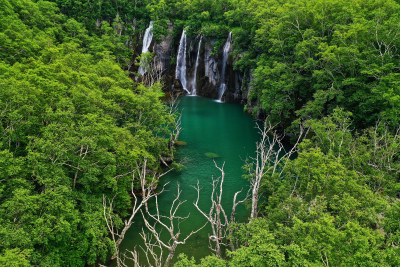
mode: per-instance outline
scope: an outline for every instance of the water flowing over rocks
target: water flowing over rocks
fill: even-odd
[[[147,53],[149,52],[149,48],[152,42],[153,38],[153,22],[151,21],[148,28],[146,29],[143,40],[142,50],[142,54]],[[142,75],[146,73],[146,69],[141,65],[139,68],[138,72]]]
[[[180,41],[177,56],[176,63],[175,78],[181,82],[182,87],[186,92],[190,94],[190,93],[187,86],[187,70],[186,66],[187,54],[187,36],[185,32],[185,30],[183,30]]]
[[[231,51],[232,32],[229,33],[229,34],[226,42],[223,49],[223,56],[222,65],[221,76],[221,80],[218,92],[218,101],[221,101],[224,94],[226,90],[226,70],[227,62],[229,55],[230,49]]]
[[[232,36],[230,32],[223,46],[216,52],[214,47],[216,42],[215,40],[202,35],[192,36],[187,35],[184,30],[179,36],[175,34],[175,40],[173,33],[173,26],[170,22],[168,30],[168,34],[159,40],[149,47],[149,51],[155,53],[155,58],[154,63],[158,69],[162,70],[166,91],[178,91],[185,94],[201,96],[219,100],[223,102],[235,102],[246,104],[249,110],[255,105],[249,98],[252,76],[250,73],[244,73],[233,69],[234,61],[231,53],[234,48],[233,43],[234,36]]]
[[[198,50],[197,52],[195,65],[192,79],[191,80],[191,89],[192,95],[196,96],[197,94],[197,72],[199,64],[200,52],[202,42],[202,38],[200,35],[200,40],[198,46]]]

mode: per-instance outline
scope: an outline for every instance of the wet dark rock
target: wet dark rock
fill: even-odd
[[[197,95],[210,98],[217,99],[221,80],[222,61],[223,57],[222,53],[223,47],[220,47],[218,53],[214,53],[214,48],[215,40],[199,36],[188,36],[187,39],[186,65],[188,89],[191,93],[194,86],[195,67],[200,38],[202,38],[202,43],[200,47],[199,62],[197,69],[197,78],[195,82],[197,90]],[[175,63],[171,59],[176,57],[179,44],[179,39],[174,41],[173,30],[173,26],[170,22],[168,35],[157,42],[151,45],[150,51],[154,52],[156,59],[156,67],[160,68],[163,72],[165,86],[164,90],[176,93],[185,93],[179,80],[175,79]],[[248,97],[252,89],[251,82],[254,79],[251,73],[243,73],[233,69],[234,62],[231,54],[228,58],[226,68],[226,90],[222,98],[223,102],[236,102],[245,105],[251,111],[257,104]]]

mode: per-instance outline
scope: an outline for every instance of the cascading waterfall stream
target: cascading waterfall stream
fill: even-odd
[[[186,69],[186,51],[187,37],[185,33],[185,30],[183,30],[182,35],[180,41],[177,58],[176,71],[175,79],[181,80],[180,81],[184,90],[189,94],[191,94],[190,93],[187,88],[187,79],[186,74],[187,76]]]
[[[151,21],[148,28],[145,30],[144,39],[143,37],[142,55],[143,53],[147,53],[149,52],[149,48],[151,44],[153,36],[153,22]],[[142,66],[140,66],[138,72],[142,75],[144,75],[146,72],[145,68]]]
[[[219,101],[221,101],[224,93],[226,89],[226,83],[225,79],[226,73],[226,67],[230,49],[231,49],[231,45],[232,33],[231,31],[229,34],[226,42],[223,49],[223,58],[221,76],[221,83],[220,85],[218,95],[219,93],[218,100]]]
[[[196,96],[197,94],[197,71],[199,63],[200,52],[202,40],[202,37],[200,37],[200,39],[198,47],[197,55],[195,64],[194,73],[192,81],[192,95]]]

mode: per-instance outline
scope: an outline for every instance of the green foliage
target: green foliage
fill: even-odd
[[[122,29],[125,32],[130,33],[133,19],[144,18],[148,19],[148,12],[146,8],[148,1],[140,0],[135,1],[123,0],[105,0],[101,1],[93,0],[50,0],[53,2],[57,3],[62,13],[69,17],[76,19],[78,21],[83,22],[88,30],[93,33],[97,31],[98,22],[105,21],[111,24],[119,15],[123,22]]]
[[[266,225],[266,221],[262,220],[253,220],[249,226],[250,229],[245,229],[245,231],[239,231],[238,235],[242,235],[241,240],[245,242],[248,240],[248,244],[229,254],[231,258],[230,266],[279,266],[283,265],[285,258],[283,253],[281,252],[276,244],[274,244],[274,238],[272,234],[267,230]]]
[[[1,5],[0,61],[0,127],[2,134],[0,138],[0,240],[0,265],[5,266],[83,266],[106,260],[112,251],[113,245],[109,238],[103,215],[102,199],[103,195],[114,199],[116,213],[121,217],[114,220],[119,224],[131,206],[130,196],[131,174],[143,158],[148,158],[148,168],[157,169],[159,156],[167,151],[168,135],[174,119],[160,101],[160,85],[148,89],[142,85],[135,85],[117,63],[126,60],[124,41],[117,34],[118,18],[112,28],[107,22],[102,23],[99,35],[90,36],[82,24],[59,14],[55,4],[43,1],[35,3],[29,0],[8,1],[4,0]]]
[[[0,255],[0,264],[3,266],[16,266],[25,267],[30,266],[29,261],[28,259],[30,255],[30,251],[29,250],[19,251],[21,250],[17,248],[15,249],[9,249],[5,251],[3,255]]]
[[[197,0],[129,1],[125,0],[111,1],[96,1],[92,0],[78,1],[54,0],[65,14],[85,23],[92,33],[103,34],[103,25],[111,25],[119,33],[111,38],[116,48],[111,49],[120,62],[126,62],[130,55],[124,44],[129,40],[135,48],[140,41],[135,39],[144,29],[151,19],[154,23],[154,37],[157,41],[168,33],[168,28],[172,23],[175,42],[178,41],[184,27],[189,36],[203,35],[215,41],[215,51],[219,50],[226,39],[228,32],[233,31],[233,53],[235,67],[248,74],[250,70],[254,71],[253,89],[249,100],[252,109],[264,111],[275,122],[286,128],[298,119],[319,119],[329,114],[338,106],[352,112],[354,117],[353,124],[358,128],[366,128],[374,125],[378,118],[382,118],[393,126],[398,125],[400,116],[398,54],[400,44],[397,37],[400,31],[399,22],[400,4],[395,1],[370,0],[361,2],[354,0],[286,0],[282,1],[270,0],[231,0],[227,1],[215,0]],[[18,58],[18,49],[12,56]]]
[[[283,179],[276,181],[275,177],[264,176],[263,189],[266,199],[261,211],[266,217],[248,223],[234,226],[232,238],[243,246],[230,254],[232,266],[259,266],[272,265],[305,266],[326,264],[351,266],[362,264],[367,266],[390,265],[399,261],[399,252],[397,247],[399,226],[398,219],[398,207],[397,195],[399,191],[398,170],[399,159],[392,156],[400,154],[398,135],[392,135],[387,127],[383,123],[354,136],[351,131],[351,114],[340,109],[335,109],[332,115],[318,120],[311,120],[306,123],[310,128],[309,138],[302,142],[297,157],[289,162],[285,169]]]
[[[267,12],[258,18],[260,27],[254,33],[255,41],[250,48],[260,53],[258,57],[254,85],[262,107],[277,122],[283,120],[283,125],[287,126],[298,116],[305,118],[321,118],[331,112],[338,105],[354,113],[354,123],[358,128],[372,126],[380,115],[394,125],[398,125],[398,108],[396,103],[397,73],[393,68],[400,58],[395,51],[399,44],[392,34],[399,31],[398,24],[400,6],[392,1],[366,1],[358,4],[354,1],[312,0],[314,1],[285,1],[285,5],[269,0],[266,9],[258,8],[254,13]]]
[[[178,260],[179,261],[174,264],[175,267],[196,267],[194,266],[201,267],[225,267],[227,266],[224,260],[217,258],[219,257],[213,256],[208,256],[204,258],[202,258],[200,264],[196,264],[196,263],[193,257],[190,260],[185,254],[181,254],[178,256]]]
[[[131,62],[131,49],[137,49],[139,38],[151,19],[154,23],[154,38],[158,40],[165,35],[172,23],[175,41],[179,39],[183,28],[192,37],[200,34],[214,41],[215,51],[220,49],[230,30],[233,34],[233,55],[235,68],[253,77],[246,108],[254,114],[265,113],[285,130],[303,120],[310,129],[307,139],[302,142],[297,157],[289,162],[282,179],[266,175],[261,183],[264,202],[260,203],[262,218],[234,226],[231,238],[241,246],[229,254],[226,261],[212,256],[202,259],[199,264],[183,255],[176,266],[302,266],[339,265],[400,266],[399,169],[400,140],[396,131],[400,121],[399,61],[400,7],[398,1],[368,0],[266,0],[171,0],[131,1],[63,0],[43,1],[21,0],[0,0],[0,173],[0,266],[82,266],[106,260],[113,248],[104,224],[101,201],[103,195],[114,197],[116,223],[121,226],[131,204],[128,192],[131,184],[129,174],[144,157],[148,159],[150,168],[157,169],[159,156],[166,153],[167,139],[173,120],[159,100],[162,95],[160,84],[149,88],[134,84],[120,68]],[[139,63],[146,68],[154,55],[150,53],[141,55]],[[212,153],[205,153],[210,157],[218,157]]]
[[[319,120],[315,119],[307,121],[306,125],[311,128],[306,138],[300,145],[297,156],[288,162],[281,178],[267,174],[263,177],[261,190],[264,198],[260,211],[262,216],[247,223],[237,223],[230,226],[230,237],[235,244],[240,244],[237,249],[229,253],[226,262],[229,266],[318,266],[322,265],[345,266],[363,265],[368,266],[393,266],[399,263],[400,256],[398,247],[400,228],[399,220],[400,208],[398,199],[399,185],[398,177],[400,146],[398,136],[391,133],[390,128],[382,122],[355,135],[351,130],[352,114],[341,109],[335,109],[332,114]]]
[[[180,254],[178,257],[178,262],[173,266],[178,267],[184,267],[195,266],[195,262],[194,258],[189,259],[185,254]]]
[[[148,53],[142,53],[137,60],[136,65],[142,68],[145,72],[149,72],[151,68],[151,63],[153,62],[154,54],[150,52],[146,52]]]

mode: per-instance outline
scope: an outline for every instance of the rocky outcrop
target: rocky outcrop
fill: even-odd
[[[218,53],[214,53],[214,40],[207,40],[204,45],[202,53],[203,56],[200,62],[198,72],[198,95],[215,99],[218,99],[218,92],[221,82],[222,59],[223,57],[222,52],[222,48],[220,48]],[[222,101],[227,102],[243,102],[242,93],[242,86],[243,76],[240,72],[233,70],[233,59],[230,55],[227,60],[226,73],[227,80],[226,81],[226,90],[222,97]]]
[[[168,29],[169,34],[165,37],[161,38],[161,40],[155,44],[153,49],[154,55],[155,53],[157,67],[161,69],[164,73],[169,71],[170,69],[174,67],[175,66],[171,66],[171,60],[173,37],[172,33],[173,29],[173,27],[171,23],[170,22]]]
[[[199,84],[198,89],[198,95],[215,99],[218,97],[218,87],[220,83],[220,75],[218,63],[218,55],[214,55],[213,52],[214,46],[214,42],[209,40],[205,39],[203,50],[201,54],[203,55],[202,59],[204,60],[200,61],[198,72],[198,82]]]
[[[214,41],[208,39],[203,37],[202,44],[200,48],[200,53],[199,64],[197,70],[197,79],[195,82],[197,86],[197,95],[200,96],[216,99],[218,96],[218,87],[220,83],[220,75],[219,54],[213,54],[214,46]],[[186,60],[187,80],[192,82],[188,83],[188,90],[192,93],[193,85],[193,80],[196,63],[198,48],[198,44],[200,40],[201,36],[197,36],[194,38],[188,38],[187,43],[187,56]],[[173,88],[176,89],[180,89],[179,81],[175,81]]]
[[[186,58],[187,86],[188,91],[192,92],[195,85],[197,89],[196,91],[197,95],[214,99],[218,99],[218,91],[221,84],[221,76],[223,56],[223,47],[220,47],[217,53],[214,50],[215,41],[206,37],[196,36],[187,36]],[[170,59],[176,58],[179,45],[179,39],[180,35],[175,36],[175,41],[173,34],[173,26],[170,22],[168,30],[168,35],[151,45],[149,50],[155,54],[156,67],[160,69],[164,73],[165,91],[178,91],[185,93],[179,80],[175,79],[175,61]],[[250,107],[254,104],[248,102],[249,87],[250,88],[251,75],[245,75],[239,71],[233,69],[233,59],[231,55],[228,58],[226,66],[226,89],[222,97],[222,102],[235,102],[246,104]],[[196,79],[194,79],[197,55],[198,51],[200,56],[198,60],[197,75]],[[202,40],[199,52],[199,47],[200,37]]]
[[[175,65],[171,64],[171,58],[174,53],[174,48],[173,43],[174,41],[172,31],[173,33],[173,27],[172,23],[169,23],[168,28],[168,34],[164,37],[163,37],[156,43],[152,46],[152,51],[155,55],[155,68],[159,69],[163,73],[164,79],[166,86],[165,90],[170,90],[174,82]]]
[[[208,80],[209,83],[215,86],[218,86],[220,82],[220,68],[218,65],[218,53],[216,56],[213,54],[214,46],[214,41],[210,41],[212,42],[206,42],[205,48],[204,51],[204,75]]]

